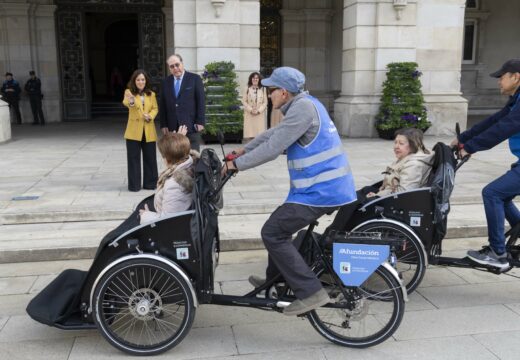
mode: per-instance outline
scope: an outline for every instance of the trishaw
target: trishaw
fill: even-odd
[[[402,281],[409,293],[415,290],[419,285],[424,276],[428,264],[435,265],[470,268],[500,274],[520,266],[520,246],[518,242],[520,231],[520,223],[513,226],[505,235],[507,240],[506,245],[510,267],[503,269],[477,263],[467,257],[457,258],[442,256],[442,244],[447,228],[447,219],[450,208],[449,198],[453,190],[457,171],[470,157],[459,157],[457,148],[452,148],[442,143],[437,143],[434,148],[436,152],[435,159],[428,186],[373,199],[361,205],[349,219],[343,218],[341,208],[329,229],[338,229],[346,231],[363,232],[378,232],[384,236],[403,240],[404,246],[395,250],[395,254],[397,258],[396,268]],[[456,134],[461,134],[457,123]],[[381,183],[377,183],[371,186],[378,187]]]
[[[192,210],[133,227],[111,240],[102,242],[89,270],[85,271],[70,269],[63,272],[31,301],[26,311],[36,321],[65,330],[97,328],[110,344],[127,353],[138,355],[159,354],[177,345],[189,332],[198,306],[208,304],[245,307],[280,312],[295,299],[291,290],[280,277],[274,279],[242,296],[222,295],[214,292],[214,280],[219,254],[218,212],[222,205],[222,188],[235,173],[228,171],[225,177],[221,177],[221,161],[212,149],[204,149],[195,168],[196,180]],[[392,335],[402,320],[407,293],[395,269],[395,250],[403,246],[401,240],[385,237],[378,233],[349,233],[333,230],[322,236],[314,232],[314,223],[306,230],[301,230],[297,237],[301,252],[321,281],[333,302],[303,315],[322,336],[336,344],[352,347],[366,347],[380,343]],[[381,250],[381,254],[374,264],[356,284],[345,284],[344,280],[353,269],[347,261],[332,263],[339,258],[333,252],[348,252],[344,246],[357,246],[372,255]],[[153,209],[153,195],[143,200],[137,208],[142,208],[145,203]]]

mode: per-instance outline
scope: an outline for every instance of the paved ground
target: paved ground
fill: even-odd
[[[67,332],[41,325],[29,319],[24,310],[29,300],[65,268],[88,268],[91,260],[20,262],[26,260],[90,257],[101,236],[128,214],[136,203],[150,192],[130,193],[126,190],[125,149],[122,137],[124,122],[104,120],[88,123],[50,125],[43,128],[26,126],[15,127],[13,141],[0,145],[0,257],[0,301],[0,359],[80,359],[129,358],[108,345],[96,331]],[[205,305],[198,308],[194,327],[182,344],[160,357],[177,359],[436,359],[518,359],[518,344],[520,340],[520,281],[508,275],[498,276],[473,270],[430,267],[420,288],[410,298],[402,325],[392,338],[378,346],[363,350],[354,350],[333,345],[318,335],[308,322],[262,311]],[[265,217],[283,198],[287,189],[285,158],[280,158],[259,168],[239,174],[225,190],[226,205],[220,219],[222,234],[228,249],[259,247],[258,234]],[[479,247],[486,239],[475,237],[484,231],[484,219],[479,194],[483,185],[504,171],[513,160],[505,144],[491,151],[477,155],[463,168],[458,176],[449,223],[451,239],[445,241],[445,255],[460,256],[469,248]],[[391,143],[377,139],[344,139],[343,144],[349,154],[357,185],[362,186],[380,178],[382,169],[392,160]],[[261,275],[265,265],[265,251],[250,251],[223,252],[217,274],[218,287],[227,293],[242,293],[248,289],[247,276],[253,273]],[[429,147],[438,141],[449,141],[449,137],[427,137]],[[33,200],[16,200],[17,196],[38,196]],[[226,145],[227,151],[238,145]]]
[[[102,119],[92,122],[51,124],[45,127],[17,126],[13,128],[13,141],[0,145],[0,222],[3,226],[0,232],[0,262],[34,261],[39,260],[87,258],[92,256],[102,236],[128,215],[136,204],[152,191],[128,192],[126,188],[126,152],[123,137],[125,120]],[[259,236],[261,226],[269,214],[285,197],[289,186],[284,155],[274,161],[239,174],[225,187],[225,205],[220,219],[224,250],[263,248]],[[513,159],[505,143],[492,150],[476,155],[460,172],[452,199],[453,205],[449,220],[449,238],[485,235],[485,222],[480,197],[481,187],[505,171]],[[357,187],[364,186],[380,179],[385,166],[393,161],[392,142],[378,139],[343,139],[344,146],[349,155]],[[426,138],[427,145],[432,146],[438,141],[450,142],[451,136]],[[230,144],[225,146],[227,152],[239,145]],[[324,218],[321,224],[326,224],[330,219]],[[218,146],[210,145],[218,151]]]
[[[504,359],[517,360],[520,337],[520,280],[506,275],[498,276],[473,270],[430,267],[418,291],[410,295],[403,322],[394,336],[376,347],[358,350],[336,346],[320,336],[306,320],[286,317],[280,314],[251,309],[204,305],[198,308],[193,328],[181,344],[158,358],[171,359],[273,359],[300,360],[387,359],[392,360],[415,359],[472,359]],[[60,272],[70,267],[87,269],[90,260],[75,260],[32,263],[0,264],[0,354],[1,359],[108,359],[131,358],[110,346],[96,331],[64,331],[39,324],[28,317],[24,310],[29,300]],[[242,294],[250,288],[246,280],[249,273],[262,274],[266,259],[265,251],[223,252],[217,272],[217,288],[227,293]],[[460,239],[449,242],[448,254],[458,256],[468,247],[474,246],[483,239]]]

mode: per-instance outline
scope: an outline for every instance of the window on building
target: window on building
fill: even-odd
[[[467,0],[466,3],[466,8],[473,9],[477,9],[478,7],[478,1],[476,0]]]
[[[466,20],[464,30],[463,56],[462,63],[465,64],[474,64],[476,59],[477,31],[477,20]]]

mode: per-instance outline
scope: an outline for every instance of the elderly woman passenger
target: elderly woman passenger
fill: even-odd
[[[383,196],[422,187],[426,185],[431,169],[433,162],[434,153],[426,149],[423,143],[423,134],[421,130],[413,128],[406,128],[397,131],[394,143],[394,152],[396,159],[392,164],[388,166],[384,172],[383,183],[379,189],[367,189],[372,191],[365,190],[366,197]]]

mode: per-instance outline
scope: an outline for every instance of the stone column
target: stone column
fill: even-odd
[[[1,100],[0,101],[0,143],[6,142],[7,141],[11,139],[11,132],[10,115],[8,105],[7,103]]]
[[[213,0],[173,0],[173,12],[174,42],[175,52],[183,56],[186,68],[191,71],[202,72],[207,63],[217,61],[230,61],[234,63],[239,76],[239,82],[244,85],[247,81],[247,76],[253,71],[258,71],[260,66],[259,40],[260,6],[259,0],[225,0],[222,7],[218,9],[213,6]]]
[[[170,54],[174,53],[175,48],[174,47],[174,31],[173,27],[174,23],[173,10],[171,2],[166,2],[166,6],[162,8],[164,14],[165,24],[164,22],[165,36],[165,56],[169,56]]]
[[[416,61],[423,74],[421,78],[429,120],[433,123],[428,133],[433,134],[452,133],[456,122],[466,125],[467,101],[461,97],[460,86],[461,54],[464,11],[464,0],[407,0],[402,8],[395,7],[399,2],[392,0],[346,0],[344,6],[342,90],[341,95],[335,102],[335,121],[341,134],[354,137],[376,136],[374,121],[379,108],[382,84],[386,77],[386,65],[391,62]]]
[[[1,3],[0,8],[0,72],[2,76],[7,71],[12,72],[22,88],[29,77],[28,71],[34,70],[42,82],[42,90],[44,94],[43,107],[46,122],[61,121],[61,115],[58,72],[54,13],[56,6],[33,3],[26,4],[20,3]],[[23,123],[28,123],[34,121],[27,96],[22,95],[20,105]]]
[[[33,4],[30,10],[30,27],[32,35],[31,48],[31,56],[32,68],[40,79],[42,83],[42,91],[44,98],[42,102],[43,110],[46,122],[58,122],[62,121],[62,114],[59,70],[56,37],[56,27],[54,14],[57,6],[49,5]]]
[[[29,25],[29,12],[30,4],[16,3],[2,3],[0,6],[0,34],[2,34],[0,38],[2,49],[2,57],[0,60],[0,75],[3,83],[5,72],[9,71],[14,74],[14,79],[18,81],[23,92],[24,83],[28,78],[28,72],[32,67],[31,40],[32,36]],[[23,123],[32,122],[32,116],[28,102],[22,92],[20,106]],[[0,132],[4,132],[1,128]]]

